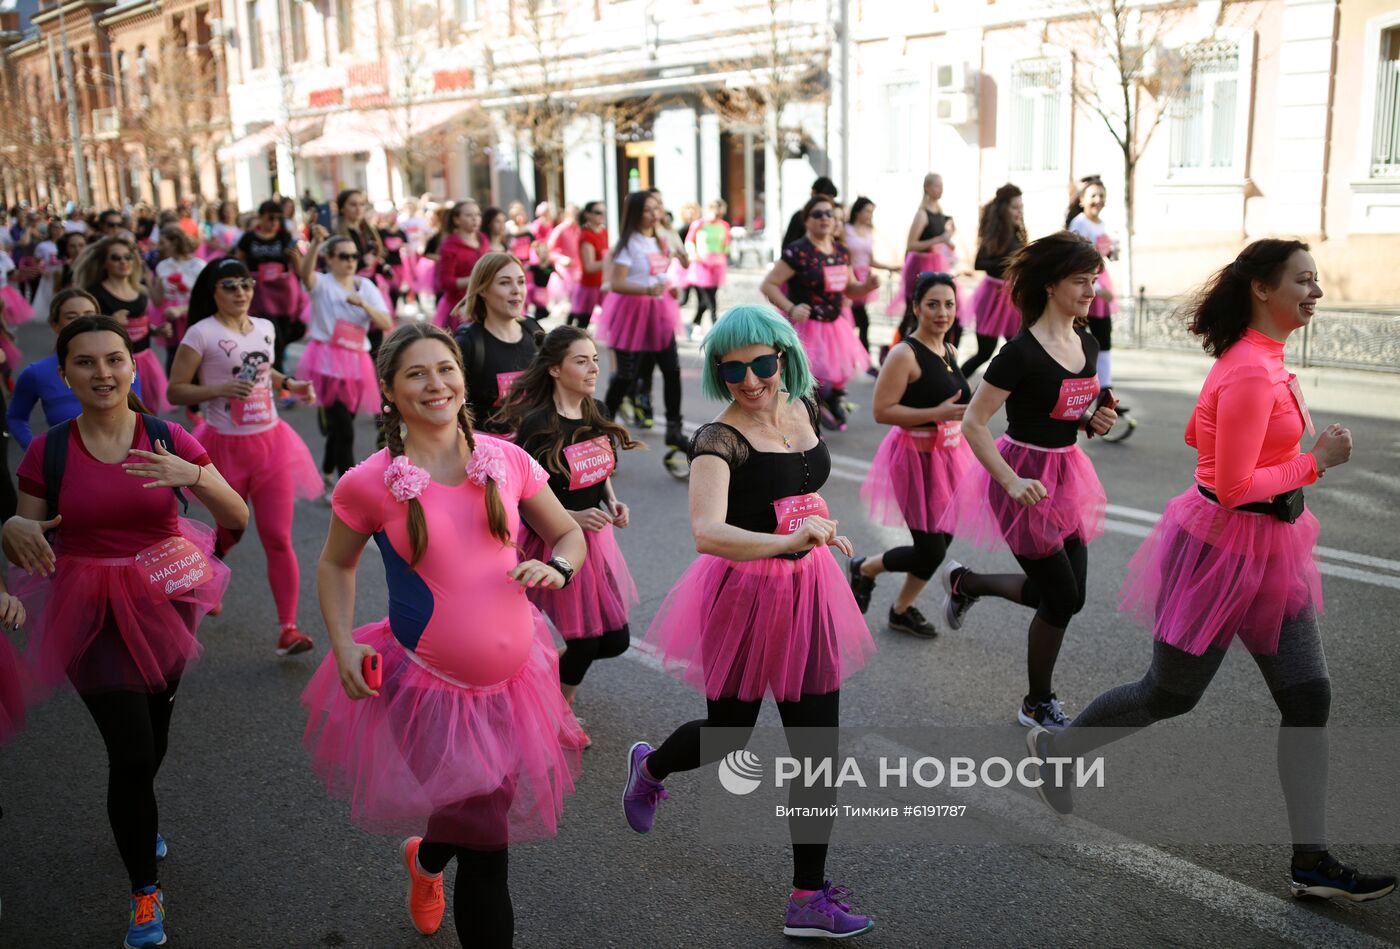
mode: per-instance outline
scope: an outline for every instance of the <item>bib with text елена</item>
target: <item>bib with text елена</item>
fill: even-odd
[[[1100,392],[1099,383],[1097,377],[1065,379],[1062,383],[1057,403],[1050,414],[1051,418],[1067,421],[1079,421],[1093,405]]]
[[[809,516],[829,517],[828,508],[823,498],[818,493],[811,493],[782,498],[773,502],[777,522],[775,533],[781,535],[789,535],[795,533]]]

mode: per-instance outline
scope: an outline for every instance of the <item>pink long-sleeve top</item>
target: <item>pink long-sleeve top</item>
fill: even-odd
[[[1249,328],[1241,338],[1216,360],[1205,381],[1185,433],[1185,442],[1198,451],[1196,482],[1212,489],[1225,508],[1265,500],[1299,487],[1314,483],[1319,475],[1313,454],[1300,452],[1299,442],[1305,426],[1305,409],[1290,383],[1296,378],[1284,365],[1284,344]]]

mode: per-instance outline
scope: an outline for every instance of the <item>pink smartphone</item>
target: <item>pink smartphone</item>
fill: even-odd
[[[378,690],[382,685],[383,676],[382,667],[382,657],[376,653],[364,657],[362,664],[362,675],[367,686],[373,690]]]

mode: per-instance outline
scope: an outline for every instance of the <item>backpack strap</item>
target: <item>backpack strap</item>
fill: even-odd
[[[484,367],[486,359],[485,350],[485,344],[481,329],[475,322],[463,323],[456,331],[455,337],[465,362],[469,380],[479,375]]]
[[[43,461],[43,471],[46,499],[46,520],[51,520],[58,514],[58,502],[67,456],[70,433],[71,419],[51,427],[47,433]]]
[[[168,423],[164,420],[156,416],[143,413],[141,417],[148,439],[153,448],[157,444],[163,445],[168,453],[172,455],[176,454],[174,443]],[[180,504],[182,515],[188,513],[188,500],[180,487],[173,487],[173,491]]]

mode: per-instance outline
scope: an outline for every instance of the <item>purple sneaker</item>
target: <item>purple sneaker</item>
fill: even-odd
[[[645,834],[651,830],[659,801],[669,797],[663,784],[646,776],[643,771],[643,761],[653,749],[647,742],[638,742],[631,746],[629,753],[628,776],[623,796],[623,808],[627,821],[634,831]]]
[[[832,939],[842,939],[858,936],[873,930],[875,923],[870,917],[850,913],[849,900],[852,892],[848,887],[832,885],[831,881],[826,881],[822,890],[813,894],[800,904],[790,896],[783,933],[787,936]]]

